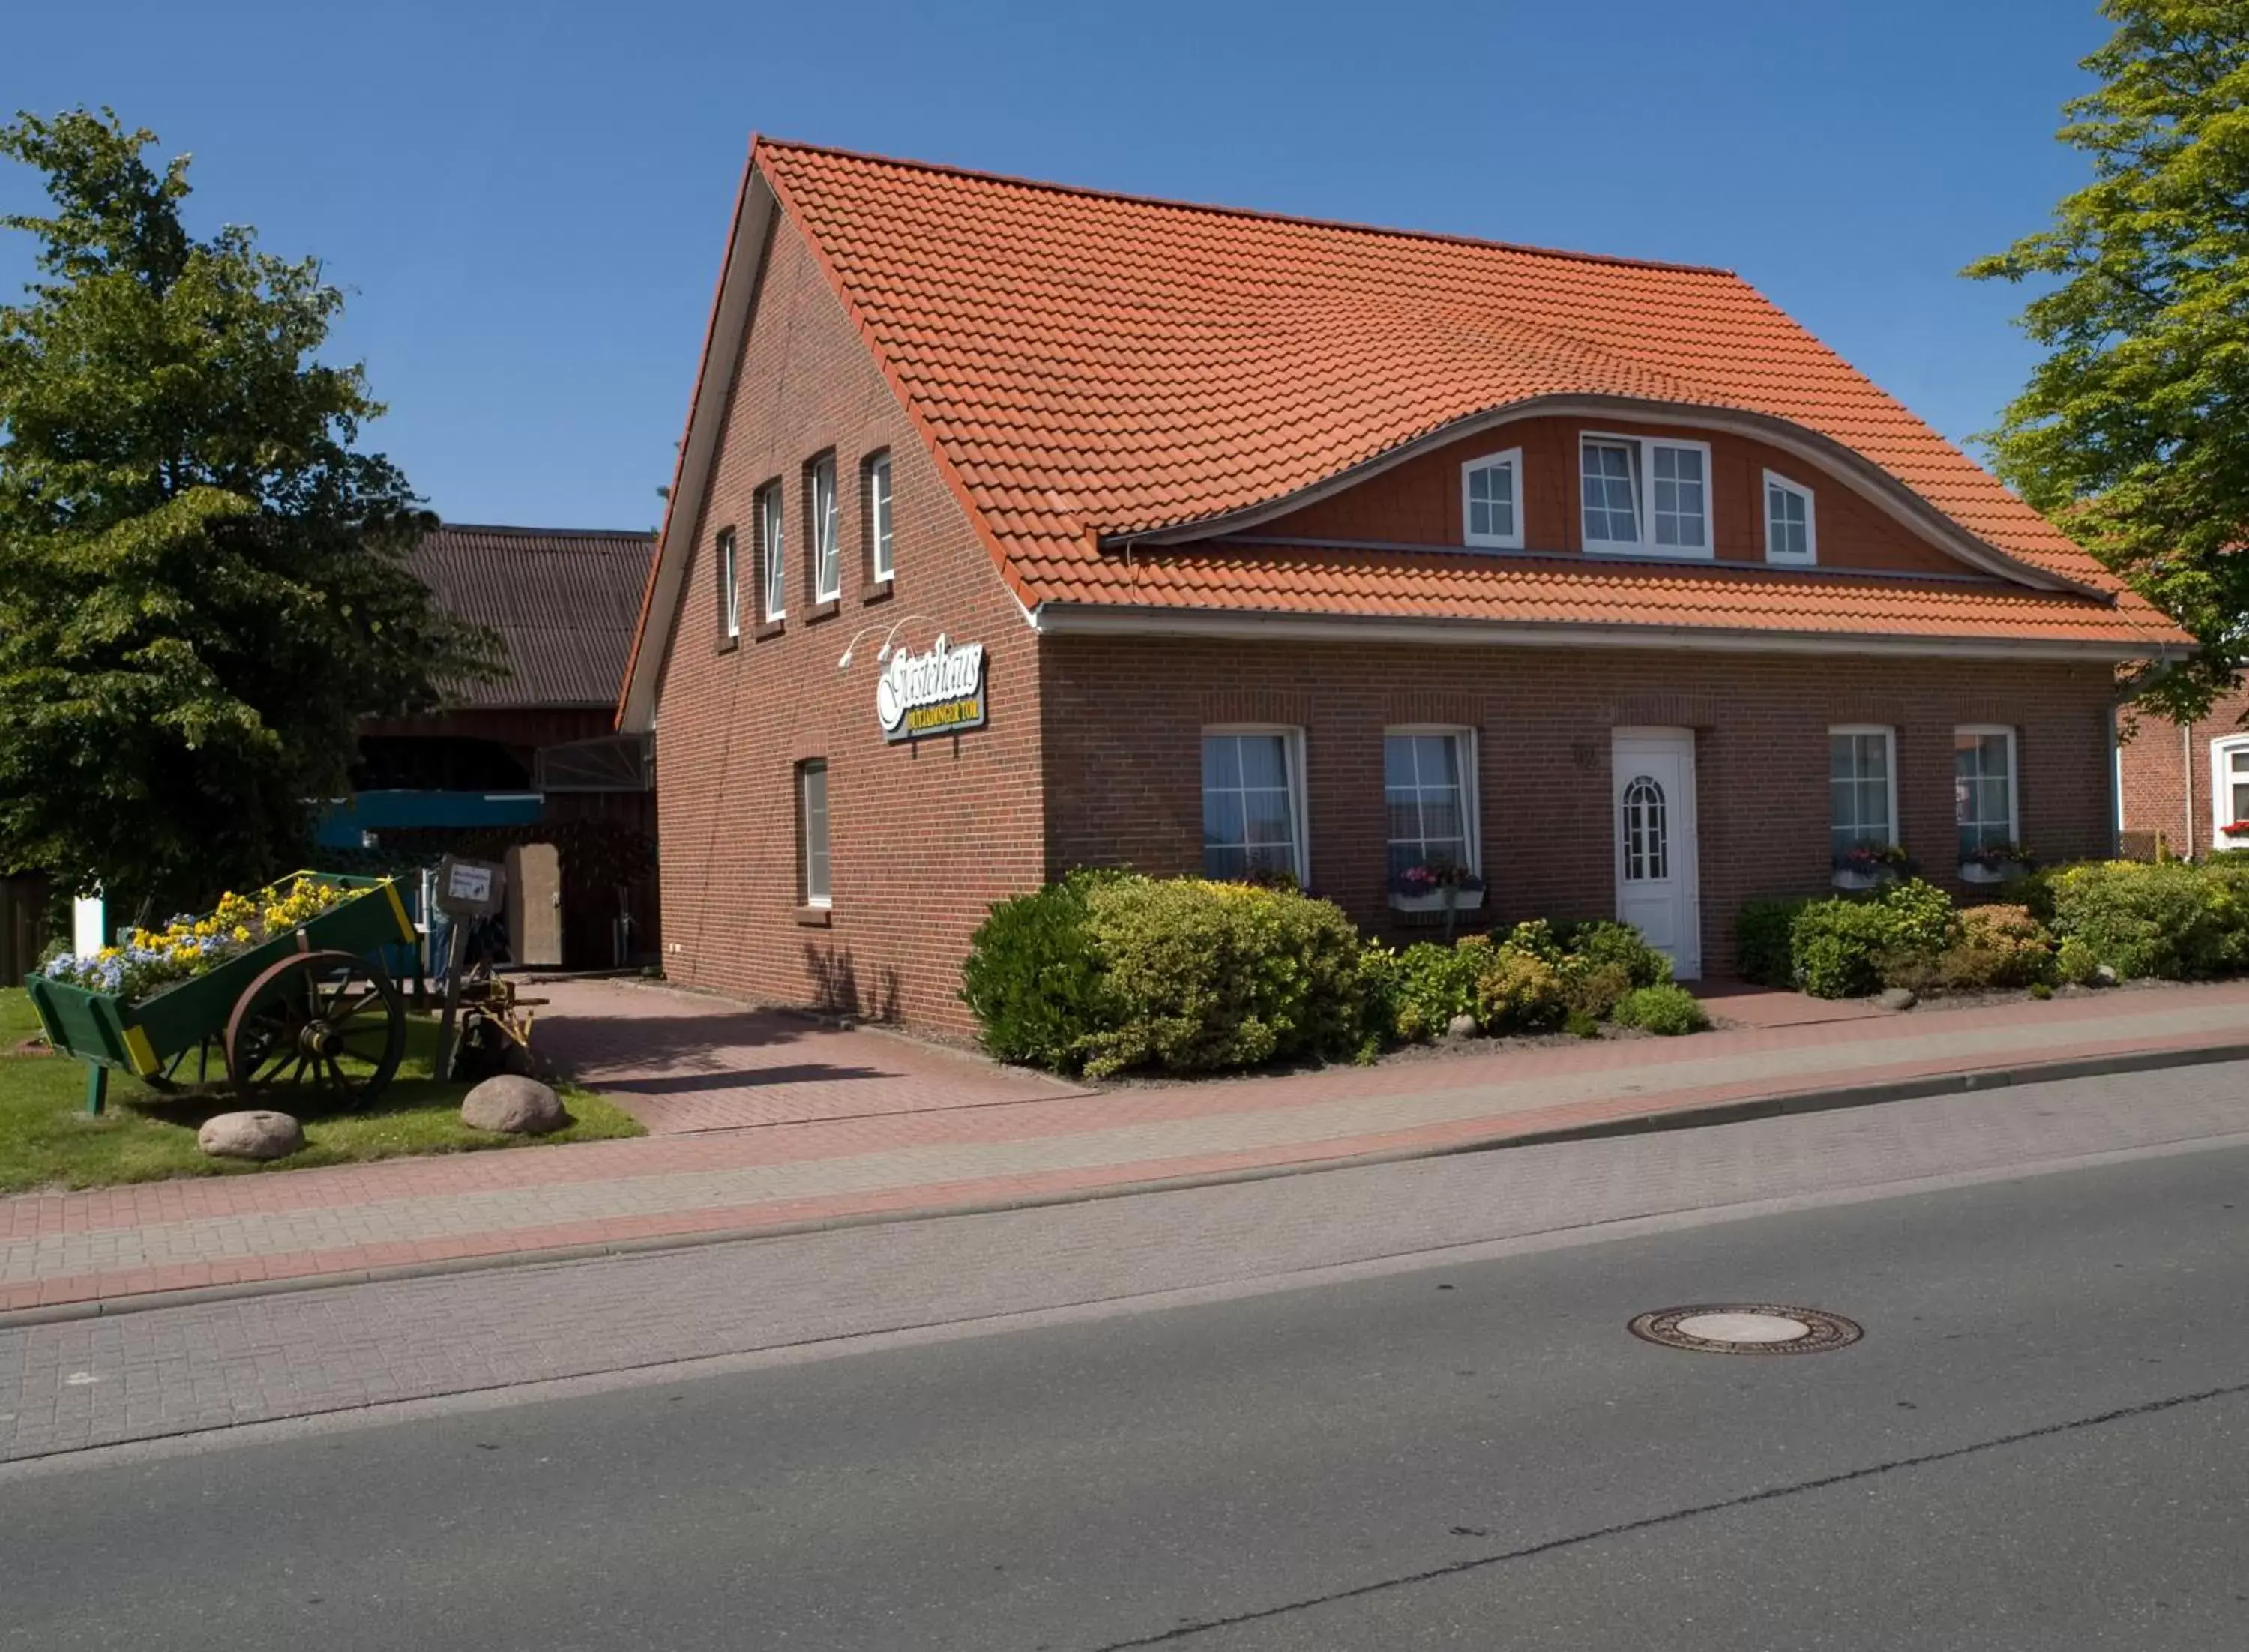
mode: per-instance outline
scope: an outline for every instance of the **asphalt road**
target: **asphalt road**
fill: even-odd
[[[1741,1219],[1470,1262],[1441,1254],[1382,1276],[663,1383],[138,1460],[107,1457],[0,1483],[0,1648],[264,1649],[2243,1649],[2249,1632],[2249,1148],[2232,1146]],[[1728,1299],[1819,1306],[1863,1322],[1864,1341],[1829,1354],[1746,1359],[1666,1351],[1631,1339],[1625,1322],[1651,1307]],[[1288,1184],[1317,1209],[1321,1176]]]

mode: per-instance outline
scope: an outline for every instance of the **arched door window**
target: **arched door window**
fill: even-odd
[[[1622,793],[1620,829],[1624,850],[1625,877],[1627,881],[1643,881],[1668,878],[1668,822],[1666,801],[1661,785],[1651,777],[1644,774],[1634,778]]]

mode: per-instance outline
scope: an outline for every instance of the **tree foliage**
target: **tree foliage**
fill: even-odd
[[[2249,658],[2249,0],[2104,0],[2114,36],[2082,65],[2101,85],[2067,106],[2060,139],[2091,156],[2093,181],[2059,203],[2052,227],[1969,267],[1970,277],[2043,284],[2020,318],[2025,331],[2048,353],[1990,440],[2002,477],[2200,641],[2200,659],[2142,682],[2145,701],[2169,714],[2197,715]]]
[[[343,301],[314,260],[287,261],[258,250],[252,230],[231,225],[200,241],[183,224],[188,158],[155,171],[142,157],[155,135],[81,110],[0,126],[0,154],[44,173],[52,212],[0,219],[38,240],[38,276],[17,305],[0,308],[0,870],[45,869],[72,886],[105,883],[113,901],[175,910],[283,871],[304,852],[313,801],[346,792],[358,718],[434,708],[444,684],[492,674],[492,640],[437,613],[401,558],[432,522],[395,466],[354,446],[363,424],[380,415],[360,367],[330,367],[317,358]]]

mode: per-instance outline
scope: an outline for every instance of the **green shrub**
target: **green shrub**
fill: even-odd
[[[1380,943],[1369,943],[1361,950],[1358,966],[1361,990],[1360,1059],[1366,1059],[1399,1037],[1397,1026],[1400,990],[1404,978],[1403,961],[1398,952]]]
[[[1443,1035],[1453,1018],[1464,1014],[1480,1017],[1477,991],[1479,979],[1489,963],[1493,950],[1488,938],[1474,936],[1452,947],[1427,941],[1410,945],[1399,960],[1392,1028],[1396,1037],[1410,1043]]]
[[[1114,874],[1081,872],[1034,892],[997,903],[973,936],[963,970],[963,997],[978,1018],[984,1048],[997,1059],[1064,1073],[1076,1072],[1083,1059],[1083,1040],[1103,1024],[1099,966],[1085,929],[1087,891]]]
[[[2080,937],[2070,936],[2061,940],[2054,953],[2053,974],[2063,984],[2080,986],[2090,984],[2095,980],[2101,960],[2091,946]]]
[[[1743,905],[1737,919],[1737,969],[1742,981],[1787,991],[1797,986],[1791,933],[1797,918],[1813,901],[1807,897],[1757,900]]]
[[[1868,996],[1881,986],[1880,959],[1889,932],[1886,913],[1875,901],[1835,898],[1808,902],[1796,918],[1790,931],[1794,978],[1806,994],[1824,999]]]
[[[1345,915],[1331,903],[1286,890],[1193,879],[1155,881],[1131,876],[1093,884],[1085,893],[1086,931],[1101,969],[1103,1023],[1083,1038],[1085,1073],[1098,1077],[1148,1066],[1180,1073],[1235,1069],[1296,1055],[1349,1056],[1362,1039],[1361,940]]]
[[[1637,928],[1608,919],[1567,922],[1552,927],[1552,937],[1570,963],[1565,967],[1573,973],[1585,974],[1612,967],[1621,970],[1633,989],[1668,984],[1672,978],[1672,963],[1668,956],[1649,945]]]
[[[2079,940],[2123,977],[2193,978],[2224,968],[2232,943],[2211,896],[2222,886],[2197,869],[2179,862],[2148,863],[2114,861],[2071,866],[2052,875],[2053,933],[2064,941]]]
[[[1637,989],[1618,1004],[1613,1018],[1620,1026],[1636,1028],[1665,1036],[1675,1036],[1707,1030],[1711,1023],[1702,1004],[1686,989],[1667,984]]]
[[[1481,1023],[1495,1033],[1525,1033],[1551,1031],[1563,1025],[1569,1009],[1564,977],[1557,967],[1536,953],[1518,949],[1511,943],[1496,949],[1477,987]]]
[[[2211,943],[2214,967],[2229,971],[2249,968],[2249,851],[2236,850],[2215,853],[2201,868],[2213,932]]]
[[[2053,995],[2053,990],[2051,984],[2045,981],[2033,982],[2030,989],[2031,995],[2033,998],[2042,1000],[2051,999]]]
[[[1600,1036],[1599,1018],[1578,1010],[1572,1010],[1566,1016],[1563,1030],[1571,1036],[1583,1039],[1593,1039]]]
[[[1571,955],[1560,972],[1565,1004],[1571,1015],[1582,1015],[1596,1021],[1608,1018],[1618,1003],[1638,985],[1625,964],[1613,962],[1586,965],[1581,955]]]
[[[1501,944],[1503,949],[1535,957],[1558,970],[1562,965],[1568,950],[1551,922],[1542,919],[1532,919],[1517,923]]]
[[[1960,938],[1940,956],[1934,972],[1936,984],[1955,990],[2027,987],[2043,984],[2054,969],[2053,936],[2023,906],[1993,904],[1969,908],[1959,915]]]
[[[1791,925],[1791,954],[1795,980],[1810,996],[1835,998],[1867,996],[1887,983],[1910,985],[1933,980],[1939,958],[1958,936],[1958,918],[1943,892],[1920,880],[1906,880],[1867,898],[1839,897],[1807,902]]]

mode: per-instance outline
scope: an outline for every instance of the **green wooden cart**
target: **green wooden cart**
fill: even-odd
[[[209,1080],[214,1052],[222,1058],[226,1079],[245,1106],[295,1113],[327,1107],[360,1107],[375,1098],[395,1073],[405,1050],[403,998],[376,956],[382,948],[418,938],[393,881],[308,871],[279,881],[279,888],[304,880],[353,892],[295,929],[279,934],[199,975],[134,1001],[32,974],[24,984],[52,1046],[88,1064],[87,1109],[100,1113],[111,1070],[127,1071],[160,1092],[180,1086],[189,1056],[195,1057],[195,1083]]]

